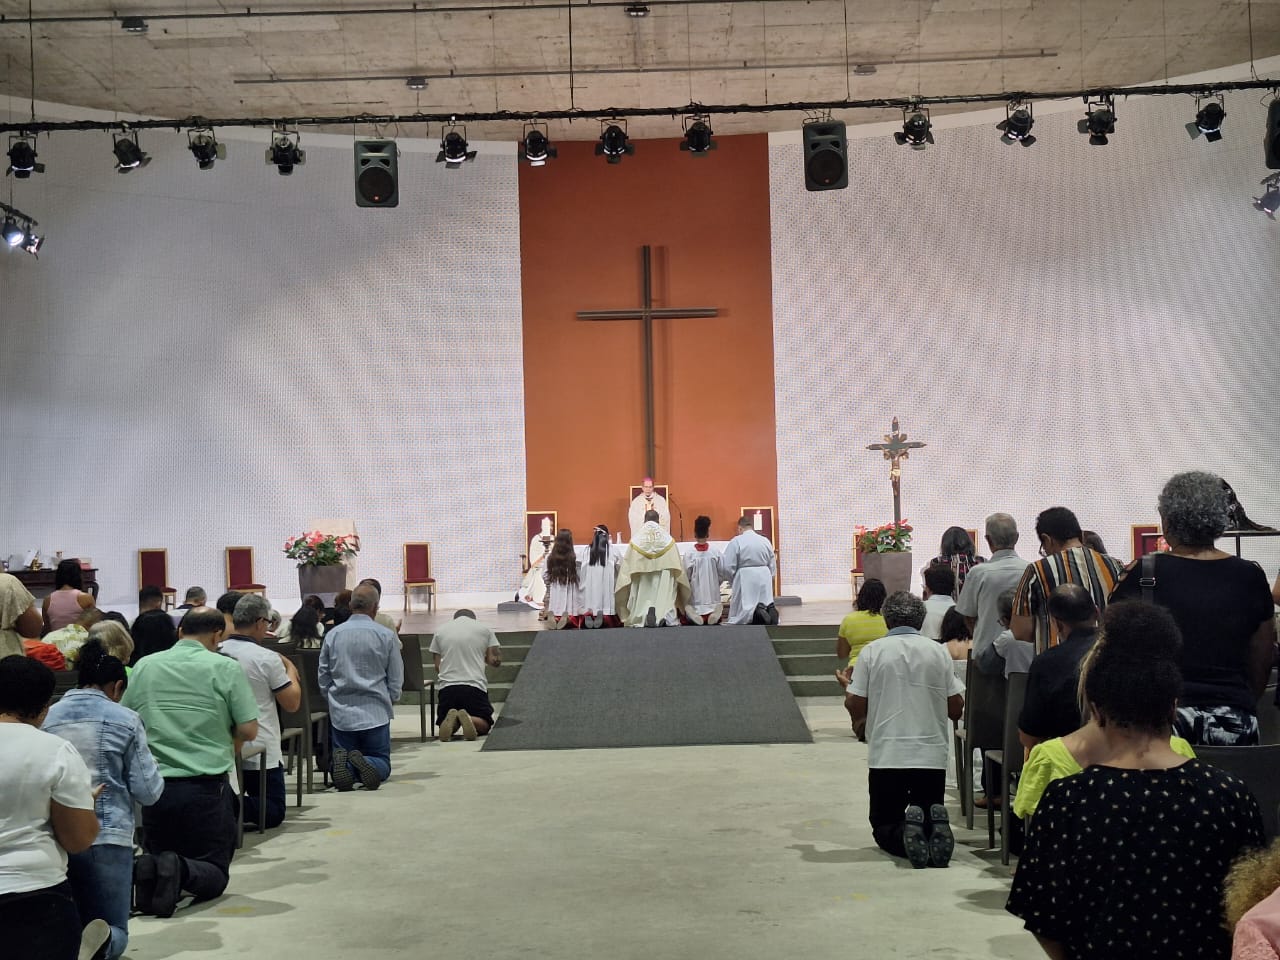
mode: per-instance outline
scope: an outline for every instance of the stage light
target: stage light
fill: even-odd
[[[1100,99],[1091,101],[1085,96],[1086,116],[1078,122],[1079,133],[1088,134],[1090,145],[1107,145],[1109,136],[1114,134],[1116,121],[1113,95],[1105,94]]]
[[[149,28],[149,24],[144,18],[137,16],[126,16],[121,19],[121,27],[126,32],[137,34],[142,34],[147,32]]]
[[[136,132],[131,133],[126,129],[113,137],[113,150],[116,160],[116,171],[124,175],[139,167],[144,167],[150,163],[150,156],[142,151],[139,145]]]
[[[626,120],[613,119],[600,121],[602,130],[599,140],[594,149],[595,155],[599,156],[604,155],[608,164],[619,164],[624,156],[634,154],[635,148],[629,141],[626,129]]]
[[[465,126],[456,124],[444,125],[438,154],[436,158],[437,163],[445,162],[446,170],[455,170],[460,168],[463,164],[474,160],[477,155],[477,151],[469,150],[465,132]]]
[[[406,79],[406,85],[410,90],[419,91],[426,89],[428,85],[427,79],[422,76],[411,76]]]
[[[38,254],[44,242],[44,238],[28,231],[25,241],[20,245],[20,249],[38,258]]]
[[[278,126],[273,130],[271,144],[266,152],[265,158],[268,165],[276,165],[279,175],[286,176],[293,174],[295,166],[305,165],[305,152],[300,147],[300,137],[297,131]]]
[[[1219,142],[1222,138],[1221,127],[1225,117],[1224,97],[1220,94],[1210,94],[1196,97],[1197,112],[1194,121],[1185,125],[1190,136],[1195,139],[1202,135],[1207,142]]]
[[[633,3],[624,7],[625,12],[629,17],[637,19],[647,17],[651,11],[646,4]]]
[[[14,248],[25,242],[27,235],[25,230],[15,219],[12,215],[7,215],[0,230],[0,234],[6,246]]]
[[[7,249],[20,249],[33,255],[37,255],[45,239],[35,233],[36,221],[28,215],[0,201],[0,211],[5,215],[0,230],[0,238]]]
[[[998,129],[1002,131],[1002,141],[1007,144],[1021,143],[1024,147],[1029,147],[1036,142],[1036,137],[1032,135],[1031,131],[1034,125],[1033,108],[1030,102],[1025,104],[1018,101],[1012,101],[1006,105],[1006,120],[996,125]]]
[[[936,143],[931,131],[931,124],[928,108],[919,104],[903,108],[903,131],[894,133],[894,140],[900,145],[909,145],[914,150],[925,150],[927,145]]]
[[[1253,204],[1256,209],[1261,211],[1274,221],[1277,210],[1280,210],[1280,173],[1269,175],[1260,184],[1267,188],[1262,197],[1253,197]]]
[[[25,134],[21,134],[11,140],[8,153],[9,165],[6,171],[6,175],[11,174],[17,179],[28,179],[32,173],[44,173],[45,165],[37,161],[37,154],[33,146],[27,139]]]
[[[714,139],[709,116],[700,114],[690,114],[683,117],[684,139],[679,145],[680,150],[689,152],[693,157],[703,157],[710,151],[718,148]]]
[[[534,122],[524,124],[524,131],[522,140],[518,148],[519,159],[527,162],[531,166],[544,166],[548,160],[557,157],[557,150],[551,143],[547,131],[546,125]]]
[[[226,158],[226,146],[218,142],[212,128],[194,128],[189,131],[189,149],[196,161],[200,170],[211,170],[217,160]]]

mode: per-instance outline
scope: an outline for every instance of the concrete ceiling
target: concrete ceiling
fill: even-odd
[[[1254,57],[1280,55],[1280,0],[1026,0],[758,0],[650,3],[646,18],[629,17],[620,4],[539,0],[424,0],[416,11],[393,0],[372,5],[401,12],[362,14],[371,4],[299,1],[248,7],[216,2],[134,3],[114,12],[149,17],[145,34],[125,33],[110,8],[90,0],[32,0],[34,18],[84,17],[34,25],[35,96],[41,100],[160,117],[302,116],[584,109],[856,99],[1027,90],[1034,91],[1145,83],[1249,60],[1251,19]],[[0,0],[0,94],[31,95],[27,0]],[[714,116],[717,134],[795,129],[802,116],[787,112]],[[641,118],[629,122],[632,137],[679,136],[679,119]],[[553,139],[594,139],[600,131],[596,121],[552,122]],[[519,123],[474,124],[467,134],[480,140],[518,137]],[[842,118],[857,123],[895,118],[889,111],[851,111]],[[410,90],[404,80],[413,74],[430,77],[426,90]],[[246,11],[267,16],[198,16]],[[311,16],[280,16],[284,11],[315,11]]]

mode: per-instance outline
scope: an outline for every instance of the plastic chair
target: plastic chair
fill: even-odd
[[[319,650],[299,650],[290,658],[297,668],[301,680],[303,702],[297,714],[290,714],[290,725],[303,726],[304,732],[303,755],[305,759],[308,792],[314,792],[314,763],[319,761],[323,769],[322,779],[326,786],[328,781],[329,735],[329,717],[326,700],[318,684]]]
[[[259,784],[259,801],[260,813],[257,831],[260,835],[265,832],[265,801],[267,790],[267,769],[265,759],[266,745],[258,743],[249,743],[242,746],[241,750],[236,756],[236,774],[239,791],[239,799],[237,817],[237,849],[243,846],[244,828],[244,808],[246,794],[244,760],[254,757],[260,757],[258,770]]]
[[[436,696],[436,685],[434,680],[426,681],[420,638],[415,635],[404,638],[401,649],[404,670],[403,691],[418,693],[420,720],[420,742],[425,742],[428,738],[428,698],[423,695],[429,695],[431,737],[435,738]]]
[[[409,542],[403,544],[404,574],[404,591],[403,608],[405,612],[409,612],[412,589],[422,589],[426,591],[429,612],[435,608],[436,582],[430,571],[430,556],[431,544],[427,542]]]
[[[138,553],[138,582],[139,588],[146,586],[158,586],[163,594],[163,605],[166,610],[176,606],[176,589],[168,585],[167,548],[139,548]]]
[[[225,560],[227,589],[245,593],[265,594],[265,585],[254,582],[254,571],[253,548],[249,546],[233,546],[225,548]]]
[[[1018,721],[1026,695],[1027,672],[1014,672],[1007,677],[1003,730],[1003,741],[1001,749],[987,751],[984,756],[987,785],[992,784],[991,777],[994,767],[1000,767],[1000,798],[1001,862],[1006,866],[1009,862],[1009,842],[1011,819],[1011,786],[1015,777],[1022,770],[1024,763],[1024,752],[1019,736]],[[990,845],[994,847],[994,805],[988,802],[987,821]]]
[[[1264,829],[1268,842],[1275,838],[1280,827],[1280,743],[1256,746],[1234,747],[1194,745],[1194,749],[1199,759],[1235,776],[1244,782],[1259,803]]]
[[[974,748],[985,751],[999,749],[1003,746],[1006,682],[1003,675],[988,675],[978,669],[975,662],[970,658],[967,672],[963,729],[963,744],[965,767],[969,768]],[[969,771],[959,784],[962,797],[962,808],[965,812],[967,829],[974,829],[973,778]]]

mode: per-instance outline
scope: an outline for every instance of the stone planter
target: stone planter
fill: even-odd
[[[336,594],[346,589],[347,567],[343,564],[324,566],[306,565],[297,567],[301,600],[312,594],[318,595],[329,608],[333,605]]]
[[[880,579],[889,594],[900,591],[910,591],[911,587],[913,568],[911,551],[883,553],[866,553],[862,555],[862,570],[864,579]]]

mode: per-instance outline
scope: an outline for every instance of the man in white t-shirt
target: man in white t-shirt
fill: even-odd
[[[891,855],[908,858],[913,867],[947,866],[955,844],[943,803],[950,736],[950,721],[962,715],[964,685],[955,675],[945,647],[919,633],[925,617],[925,603],[905,591],[887,597],[880,611],[889,630],[885,637],[869,643],[861,652],[849,677],[845,705],[855,724],[865,723],[868,751],[869,816],[875,843]]]
[[[947,611],[955,605],[953,595],[956,579],[955,574],[949,563],[935,563],[925,568],[923,572],[925,619],[920,629],[921,634],[936,641],[940,639],[943,620]]]
[[[501,667],[500,645],[493,631],[476,620],[473,610],[459,609],[451,621],[438,628],[432,638],[429,649],[433,655],[438,677],[438,698],[437,718],[440,742],[449,742],[460,727],[467,741],[489,732],[493,724],[494,711],[487,693],[486,666]]]

